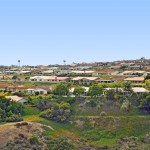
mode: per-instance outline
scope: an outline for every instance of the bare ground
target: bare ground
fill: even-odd
[[[4,146],[4,144],[5,146],[7,142],[12,141],[16,138],[20,138],[18,137],[20,136],[24,135],[23,136],[28,138],[29,137],[33,135],[34,133],[39,134],[37,133],[41,134],[43,132],[42,125],[38,123],[30,122],[26,122],[29,124],[27,125],[23,125],[19,127],[16,126],[16,123],[9,123],[4,125],[0,125],[0,148]]]

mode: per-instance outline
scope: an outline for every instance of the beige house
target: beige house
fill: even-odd
[[[141,94],[144,93],[149,93],[149,90],[146,89],[142,87],[132,87],[132,91],[135,93]]]
[[[144,83],[145,79],[144,77],[132,77],[124,79],[124,81],[129,81],[133,83],[138,83],[136,84],[140,83],[140,84]]]
[[[116,75],[120,72],[113,70],[103,70],[101,71],[97,71],[93,72],[92,76],[97,76],[110,75],[111,76],[112,75]]]
[[[76,77],[72,79],[73,82],[79,84],[84,84],[89,85],[95,83],[98,78],[99,77]]]
[[[145,71],[125,71],[121,73],[121,75],[126,76],[141,76],[145,74],[147,72]]]
[[[22,97],[17,96],[13,95],[15,96],[6,96],[6,98],[11,100],[12,101],[18,102],[23,104],[28,102],[28,100]]]
[[[55,83],[64,82],[67,78],[68,80],[68,77],[64,77],[50,76],[33,76],[35,77],[30,77],[30,81],[41,82],[48,82]]]

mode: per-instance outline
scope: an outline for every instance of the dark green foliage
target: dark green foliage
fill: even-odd
[[[57,139],[49,139],[47,144],[49,149],[50,150],[77,150],[77,148],[73,147],[75,146],[71,144],[67,138],[59,138]]]
[[[16,95],[20,97],[22,97],[26,96],[26,92],[21,91],[17,92],[16,92],[11,95]]]
[[[146,81],[148,79],[150,79],[150,75],[147,75],[146,77]]]
[[[76,97],[66,97],[68,98],[64,98],[63,101],[69,103],[70,105],[74,103],[76,99],[74,98]]]
[[[52,109],[49,109],[41,113],[41,116],[48,119],[58,122],[63,123],[69,121],[69,120],[71,113],[71,107],[69,103],[61,102],[60,104],[56,103],[53,103],[52,107],[50,108]]]
[[[67,95],[68,95],[69,91],[68,87],[64,84],[57,84],[53,92],[55,94],[60,96]]]
[[[142,100],[140,104],[140,108],[148,112],[149,114],[150,112],[150,95],[146,96],[146,98]]]
[[[23,120],[19,115],[15,115],[13,114],[9,117],[7,117],[5,121],[8,122],[14,122],[23,121]]]
[[[22,113],[23,115],[23,108],[24,108],[22,104],[20,103],[14,102],[4,98],[1,98],[0,101],[0,121],[13,121],[17,120],[15,121],[19,121],[22,119],[19,117]]]
[[[107,90],[105,93],[105,98],[109,100],[114,100],[115,98],[115,91],[113,90]]]
[[[30,137],[29,142],[30,140],[30,144],[34,144],[39,143],[38,138],[36,135],[32,135],[32,137]]]
[[[42,111],[50,108],[52,103],[50,99],[39,99],[36,105],[38,109],[42,110]]]
[[[132,86],[131,82],[127,81],[129,82],[124,82],[124,86],[123,84],[125,90],[127,91],[131,91]]]
[[[14,80],[18,79],[19,78],[15,75],[11,78]]]
[[[55,100],[55,101],[59,103],[61,103],[63,101],[70,104],[70,105],[74,103],[76,99],[75,97],[60,97]]]
[[[98,102],[97,101],[96,99],[91,99],[87,101],[86,104],[91,107],[96,107]]]
[[[38,109],[42,110],[42,111],[50,108],[51,106],[52,100],[52,96],[50,95],[47,96],[43,95],[39,95],[37,96],[38,95],[29,97],[29,101],[30,103],[35,105]]]
[[[84,94],[85,90],[83,87],[79,86],[77,86],[74,90],[73,94],[77,95],[75,96],[79,96],[83,94]]]
[[[92,97],[96,96],[100,96],[103,92],[102,87],[101,86],[97,84],[94,84],[90,86],[88,94],[90,96],[94,96]]]

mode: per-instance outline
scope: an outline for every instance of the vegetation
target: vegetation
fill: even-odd
[[[69,91],[70,90],[66,87],[68,86],[63,84],[60,84],[56,85],[56,86],[53,92],[54,92],[55,95],[63,96],[64,95],[68,95]]]
[[[58,122],[62,123],[67,122],[69,121],[71,114],[71,107],[69,103],[61,102],[60,104],[56,103],[53,103],[52,107],[50,109],[46,109],[48,110],[42,112],[40,116],[41,116],[48,119]]]
[[[29,142],[30,140],[30,144],[34,144],[37,143],[38,145],[39,142],[38,137],[36,135],[32,135],[32,137],[30,137]]]
[[[123,141],[121,139],[127,138],[128,143],[133,142],[131,136],[138,138],[137,142],[141,142],[140,139],[144,137],[150,130],[150,125],[148,121],[149,117],[150,109],[150,94],[148,93],[142,94],[138,93],[136,94],[131,90],[133,86],[130,82],[122,82],[107,84],[93,84],[89,86],[89,92],[85,95],[85,90],[82,86],[74,85],[69,81],[68,84],[59,84],[55,85],[54,89],[51,94],[43,95],[27,95],[26,92],[18,92],[14,94],[20,94],[20,96],[24,96],[29,99],[29,103],[24,106],[22,104],[11,101],[4,98],[5,96],[13,94],[12,92],[0,92],[0,123],[4,122],[21,121],[21,115],[25,121],[35,121],[45,125],[43,135],[48,138],[47,143],[49,149],[52,150],[62,149],[65,150],[73,150],[81,148],[89,149],[114,148],[118,143],[118,139],[124,145]],[[36,142],[37,145],[41,143],[41,142],[38,136],[33,134],[28,140],[29,144],[33,146]],[[69,96],[69,89],[73,87],[74,89],[74,97]],[[125,90],[126,93],[121,92],[119,89],[120,87]],[[145,82],[146,86],[150,86],[148,82]],[[105,89],[106,87],[111,89]],[[66,138],[63,138],[65,134]]]
[[[68,142],[70,141],[66,138],[62,138],[54,139],[52,138],[48,140],[48,146],[49,150],[60,150],[58,149],[63,150],[77,150],[77,148],[74,148],[76,147],[72,144],[70,143],[72,142]]]
[[[20,118],[23,113],[23,105],[19,103],[15,102],[9,100],[4,98],[5,97],[1,97],[0,100],[0,122],[4,122],[5,121],[10,122],[19,121],[22,119]]]
[[[93,97],[100,96],[103,92],[102,87],[101,86],[97,84],[94,84],[90,86],[88,94],[89,95]]]
[[[85,89],[83,87],[79,86],[77,86],[74,90],[73,94],[80,97],[81,94],[82,96],[85,92]]]

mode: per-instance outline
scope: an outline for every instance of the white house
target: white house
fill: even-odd
[[[85,86],[81,87],[85,90],[84,96],[85,95],[88,93],[89,89],[89,87],[83,87]],[[69,90],[69,91],[72,95],[74,92],[75,88],[74,87],[70,89]]]
[[[38,93],[42,95],[43,94],[45,94],[43,95],[48,94],[48,90],[47,90],[43,88],[31,88],[27,89],[29,95],[36,95],[34,94]]]
[[[135,93],[142,93],[140,94],[144,93],[148,93],[150,91],[142,87],[132,87],[132,91]]]

